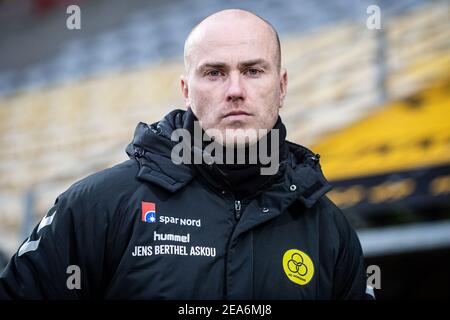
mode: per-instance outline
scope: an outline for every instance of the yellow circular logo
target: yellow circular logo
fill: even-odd
[[[314,274],[314,266],[309,256],[305,253],[299,250],[295,249],[290,249],[285,252],[283,256],[283,263],[282,261],[284,271],[289,279],[295,283],[301,285],[305,285],[310,282]]]

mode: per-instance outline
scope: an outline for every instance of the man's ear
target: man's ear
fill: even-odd
[[[280,72],[280,100],[279,102],[280,108],[283,106],[285,98],[287,91],[288,79],[287,70],[284,68],[282,68]]]
[[[189,90],[187,81],[187,77],[185,75],[181,75],[180,78],[181,89],[184,102],[185,102],[185,107],[188,108],[189,108],[190,104],[189,99]]]

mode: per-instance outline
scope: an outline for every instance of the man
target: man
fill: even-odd
[[[304,147],[285,141],[286,131],[278,113],[286,94],[287,74],[281,67],[281,57],[278,36],[272,26],[258,16],[244,10],[224,10],[209,16],[194,28],[185,43],[185,73],[181,78],[181,87],[187,111],[174,110],[162,120],[149,126],[141,122],[137,127],[134,139],[127,148],[130,160],[79,181],[58,197],[54,205],[14,256],[0,277],[0,298],[209,299],[366,299],[366,279],[361,248],[356,234],[340,211],[325,195],[330,186],[323,176],[316,156]],[[255,145],[258,151],[255,162],[239,162],[240,155],[255,156]],[[174,139],[187,132],[191,138]],[[234,152],[230,158],[224,157],[230,150]],[[270,164],[262,155],[270,156]]]

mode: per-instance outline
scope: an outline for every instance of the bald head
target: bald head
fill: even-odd
[[[191,32],[186,41],[184,54],[186,72],[180,78],[181,88],[186,107],[191,109],[205,131],[211,129],[220,132],[220,136],[214,135],[219,143],[232,144],[237,137],[247,139],[249,144],[256,142],[256,135],[250,134],[246,130],[272,129],[278,118],[278,110],[282,107],[287,87],[287,71],[281,68],[280,48],[277,34],[273,27],[263,19],[250,12],[236,9],[230,9],[221,11],[209,16],[200,22]]]
[[[278,70],[281,68],[281,49],[278,34],[274,28],[269,22],[253,13],[245,10],[237,9],[227,9],[215,13],[205,18],[192,29],[185,42],[184,51],[184,63],[187,74],[192,66],[192,57],[196,51],[204,49],[208,46],[213,45],[221,46],[226,50],[236,50],[236,44],[243,43],[250,41],[260,41],[264,47],[263,50],[270,50]]]

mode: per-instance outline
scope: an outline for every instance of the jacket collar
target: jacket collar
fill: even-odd
[[[170,192],[174,193],[185,187],[196,175],[191,165],[176,164],[171,161],[171,149],[178,143],[170,140],[172,131],[183,126],[183,119],[186,115],[185,111],[177,109],[169,113],[160,121],[150,125],[140,122],[136,127],[133,140],[127,147],[126,151],[130,158],[135,159],[139,162],[140,168],[136,176],[139,180],[156,185]],[[315,155],[307,148],[287,141],[289,148],[289,155],[287,160],[285,174],[270,190],[276,188],[280,191],[292,194],[307,207],[313,206],[316,201],[332,188],[325,178],[319,165],[319,155]],[[282,196],[281,192],[276,192],[277,196]]]
[[[163,127],[169,124],[164,120],[171,115],[169,114],[162,121],[150,125],[140,122],[136,127],[133,141],[126,147],[126,152],[131,159],[136,159],[139,164],[139,170],[136,177],[139,180],[151,183],[160,187],[170,192],[176,192],[185,186],[192,180],[195,175],[194,171],[190,166],[182,164],[178,165],[172,162],[171,157],[171,152],[176,143],[170,140],[171,128],[172,132],[175,128]]]
[[[288,167],[286,182],[290,183],[289,190],[297,194],[299,199],[304,203],[307,208],[312,207],[317,200],[331,190],[332,186],[326,179],[322,172],[319,160],[321,155],[312,153],[310,150],[303,146],[289,142],[290,152],[290,164]]]

